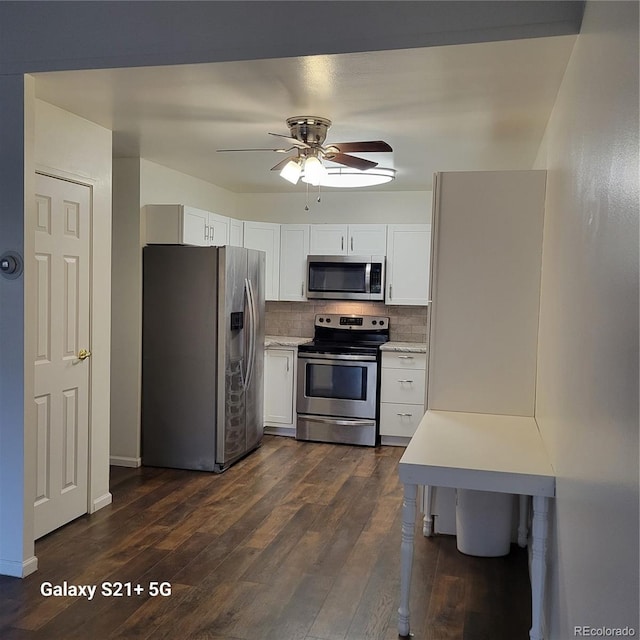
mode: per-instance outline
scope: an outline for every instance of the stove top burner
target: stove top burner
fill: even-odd
[[[314,341],[299,346],[299,351],[310,353],[328,353],[335,354],[344,353],[356,355],[377,353],[381,344],[389,340],[389,317],[328,314],[318,314],[315,318]]]

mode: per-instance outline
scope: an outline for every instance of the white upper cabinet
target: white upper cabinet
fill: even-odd
[[[309,253],[310,229],[310,224],[282,224],[281,228],[280,263],[280,277],[279,300],[302,301],[306,300],[305,292],[306,272],[306,260]]]
[[[385,302],[389,305],[427,305],[429,301],[430,259],[431,237],[431,224],[401,224],[387,226],[386,289]]]
[[[178,240],[173,241],[182,244],[186,244],[200,246],[204,246],[207,244],[206,240],[208,220],[208,212],[186,207],[182,207],[182,237]],[[149,215],[147,212],[147,242],[154,242],[149,238],[150,223]],[[158,217],[155,217],[155,219],[151,224],[152,229],[155,225],[152,223],[160,221]],[[174,215],[180,216],[180,212]],[[178,236],[181,230],[178,228]],[[158,208],[154,207],[154,210]]]
[[[266,256],[265,263],[265,300],[279,300],[279,290],[280,256],[280,229],[281,225],[276,223],[263,223],[248,221],[244,221],[244,247],[259,250],[265,252]]]
[[[231,222],[230,218],[218,215],[213,213],[208,213],[208,222],[205,231],[205,241],[208,246],[223,246],[229,244]],[[189,208],[185,207],[185,211]]]
[[[340,224],[312,224],[311,229],[309,254],[314,255],[373,255],[384,256],[386,252],[386,225],[382,224],[367,225],[363,224],[344,225]]]
[[[359,255],[385,256],[387,252],[387,241],[386,237],[387,225],[381,224],[374,224],[370,225],[362,224],[348,225],[348,254]]]
[[[149,205],[145,206],[146,226],[146,243],[151,244],[183,244],[199,246],[221,246],[229,243],[230,218],[185,205],[162,204],[158,205]]]
[[[231,218],[230,221],[230,233],[229,244],[232,246],[236,246],[243,247],[243,236],[244,238],[243,221]]]
[[[310,232],[310,249],[309,253],[312,255],[342,255],[347,253],[348,239],[347,235],[348,231],[347,225],[335,224],[312,224]]]

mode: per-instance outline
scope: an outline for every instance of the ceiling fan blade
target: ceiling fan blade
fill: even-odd
[[[372,161],[341,153],[331,154],[325,154],[326,159],[346,166],[360,170],[367,170],[376,167],[378,163]]]
[[[281,161],[271,168],[271,171],[274,171],[281,170],[289,161],[294,160],[294,162],[297,158],[297,156],[290,156]]]
[[[299,148],[311,148],[310,145],[293,137],[287,135],[268,132],[268,134],[274,136],[283,138],[288,141],[296,147]]]
[[[216,152],[236,152],[253,151],[251,152],[258,151],[265,151],[282,153],[286,153],[292,150],[294,147],[290,147],[286,149],[280,148],[253,148],[231,149],[217,149]]]
[[[333,143],[327,146],[330,151],[333,147],[342,153],[361,152],[369,152],[373,153],[382,152],[391,152],[392,150],[390,145],[383,141],[363,141],[359,142],[343,142]]]

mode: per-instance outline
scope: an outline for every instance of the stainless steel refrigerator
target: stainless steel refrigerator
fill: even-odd
[[[264,253],[238,247],[199,247],[168,245],[145,246],[143,253],[142,454],[142,461],[145,465],[220,472],[258,446],[263,432]]]

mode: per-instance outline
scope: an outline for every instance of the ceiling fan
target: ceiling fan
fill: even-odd
[[[280,175],[295,185],[302,175],[304,181],[317,186],[328,173],[321,161],[326,160],[360,171],[365,171],[378,166],[377,162],[351,155],[351,153],[369,153],[392,152],[391,146],[383,141],[340,142],[324,145],[327,132],[332,123],[329,119],[315,116],[295,116],[285,120],[290,130],[290,135],[274,133],[269,134],[287,141],[291,146],[283,148],[219,149],[220,152],[239,151],[269,151],[281,153],[288,153],[295,150],[295,154],[286,158],[272,167],[271,171],[280,171]]]

